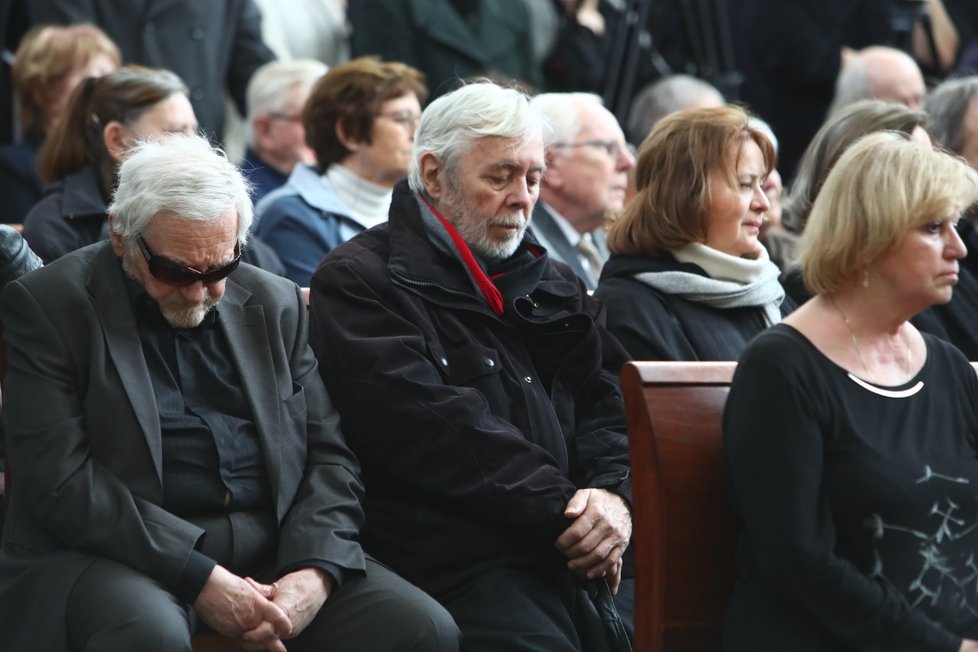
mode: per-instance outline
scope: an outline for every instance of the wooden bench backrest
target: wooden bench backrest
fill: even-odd
[[[633,483],[633,514],[636,573],[636,617],[635,650],[640,652],[719,650],[722,618],[734,577],[735,521],[728,500],[727,481],[723,466],[722,441],[722,413],[735,367],[734,362],[628,362],[621,374],[626,409]]]

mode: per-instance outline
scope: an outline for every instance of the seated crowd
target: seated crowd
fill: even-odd
[[[589,91],[531,93],[503,78],[533,81],[525,0],[508,0],[483,13],[449,0],[418,4],[416,16],[390,0],[355,3],[352,60],[276,60],[262,40],[252,0],[201,10],[200,20],[237,20],[223,35],[235,63],[210,55],[198,70],[167,63],[167,47],[147,55],[121,36],[136,23],[125,12],[101,25],[37,26],[22,39],[13,70],[24,137],[0,150],[0,180],[14,227],[0,226],[4,454],[11,485],[0,548],[0,648],[14,650],[187,650],[197,632],[215,632],[253,650],[414,650],[615,652],[629,650],[635,620],[631,472],[619,372],[627,360],[739,361],[724,418],[726,466],[741,532],[723,642],[728,650],[978,650],[977,537],[978,380],[967,360],[978,360],[978,262],[978,143],[978,76],[946,81],[927,93],[913,57],[879,44],[842,52],[833,103],[784,184],[778,172],[779,133],[701,80],[676,75],[639,91],[626,124]],[[215,143],[226,122],[213,97],[228,91],[247,119],[239,163]],[[414,57],[393,24],[418,20],[412,39],[425,39],[442,3],[445,37]],[[38,0],[35,17],[78,22],[93,17]],[[471,70],[447,53],[456,29],[471,36],[458,46]]]

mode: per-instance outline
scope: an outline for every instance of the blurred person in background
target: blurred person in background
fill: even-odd
[[[29,23],[69,24],[87,22],[99,25],[118,45],[126,63],[171,70],[187,85],[189,98],[201,128],[213,139],[219,139],[224,135],[225,115],[225,92],[229,96],[240,114],[244,116],[246,87],[255,70],[276,57],[261,39],[261,15],[253,0],[177,0],[134,2],[120,2],[116,0],[31,0],[26,4]]]
[[[620,211],[624,205],[628,182],[628,171],[635,165],[635,159],[625,142],[624,135],[613,114],[603,107],[600,96],[584,93],[544,93],[531,98],[531,105],[542,112],[551,122],[554,132],[547,156],[547,172],[541,180],[539,200],[533,210],[532,229],[540,244],[546,248],[551,259],[568,264],[590,291],[595,289],[603,265],[608,256],[604,231],[607,216]]]
[[[198,125],[183,82],[173,72],[132,66],[127,66],[100,78],[89,78],[82,82],[66,107],[64,118],[50,134],[40,152],[38,168],[42,179],[49,184],[43,198],[30,212],[24,222],[24,235],[30,245],[46,264],[78,248],[108,238],[107,207],[115,188],[117,170],[128,149],[141,139],[162,137],[174,133],[192,134]]]
[[[327,252],[366,229],[386,221],[393,188],[407,173],[413,149],[414,134],[427,93],[423,75],[415,69],[398,62],[385,62],[372,57],[362,57],[330,69],[313,87],[302,114],[307,143],[315,154],[315,165],[297,164],[285,185],[265,197],[257,206],[254,234],[277,253],[285,267],[287,276],[301,286],[308,287],[311,276]]]
[[[83,79],[107,74],[121,66],[121,56],[117,47],[106,34],[93,25],[83,24],[66,27],[52,26],[38,26],[29,31],[19,43],[11,73],[16,93],[20,138],[18,142],[0,147],[0,191],[6,206],[3,221],[21,223],[32,206],[42,197],[42,184],[37,172],[37,154],[46,136],[58,122],[74,89]]]
[[[267,194],[285,183],[297,163],[315,163],[315,155],[306,142],[302,118],[302,110],[313,85],[327,70],[326,64],[310,59],[298,59],[286,61],[273,61],[259,68],[249,83],[247,95],[248,114],[246,120],[246,153],[239,168],[252,185],[252,198],[256,204]]]

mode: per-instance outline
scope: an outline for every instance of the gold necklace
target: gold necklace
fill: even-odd
[[[849,320],[837,303],[833,296],[828,296],[831,302],[840,315],[846,327],[851,339],[853,347],[862,365],[864,372],[869,380],[876,385],[881,385],[870,372],[866,361],[859,347],[857,338],[852,328]],[[911,377],[912,357],[912,349],[909,335],[906,338],[907,347],[906,352],[905,375],[908,381]]]

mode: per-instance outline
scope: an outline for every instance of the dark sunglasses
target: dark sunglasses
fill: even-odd
[[[150,273],[161,282],[175,286],[187,286],[199,282],[206,284],[216,283],[224,279],[236,269],[240,261],[239,243],[235,244],[233,260],[223,266],[204,272],[169,259],[152,253],[142,236],[136,241],[147,262]]]

